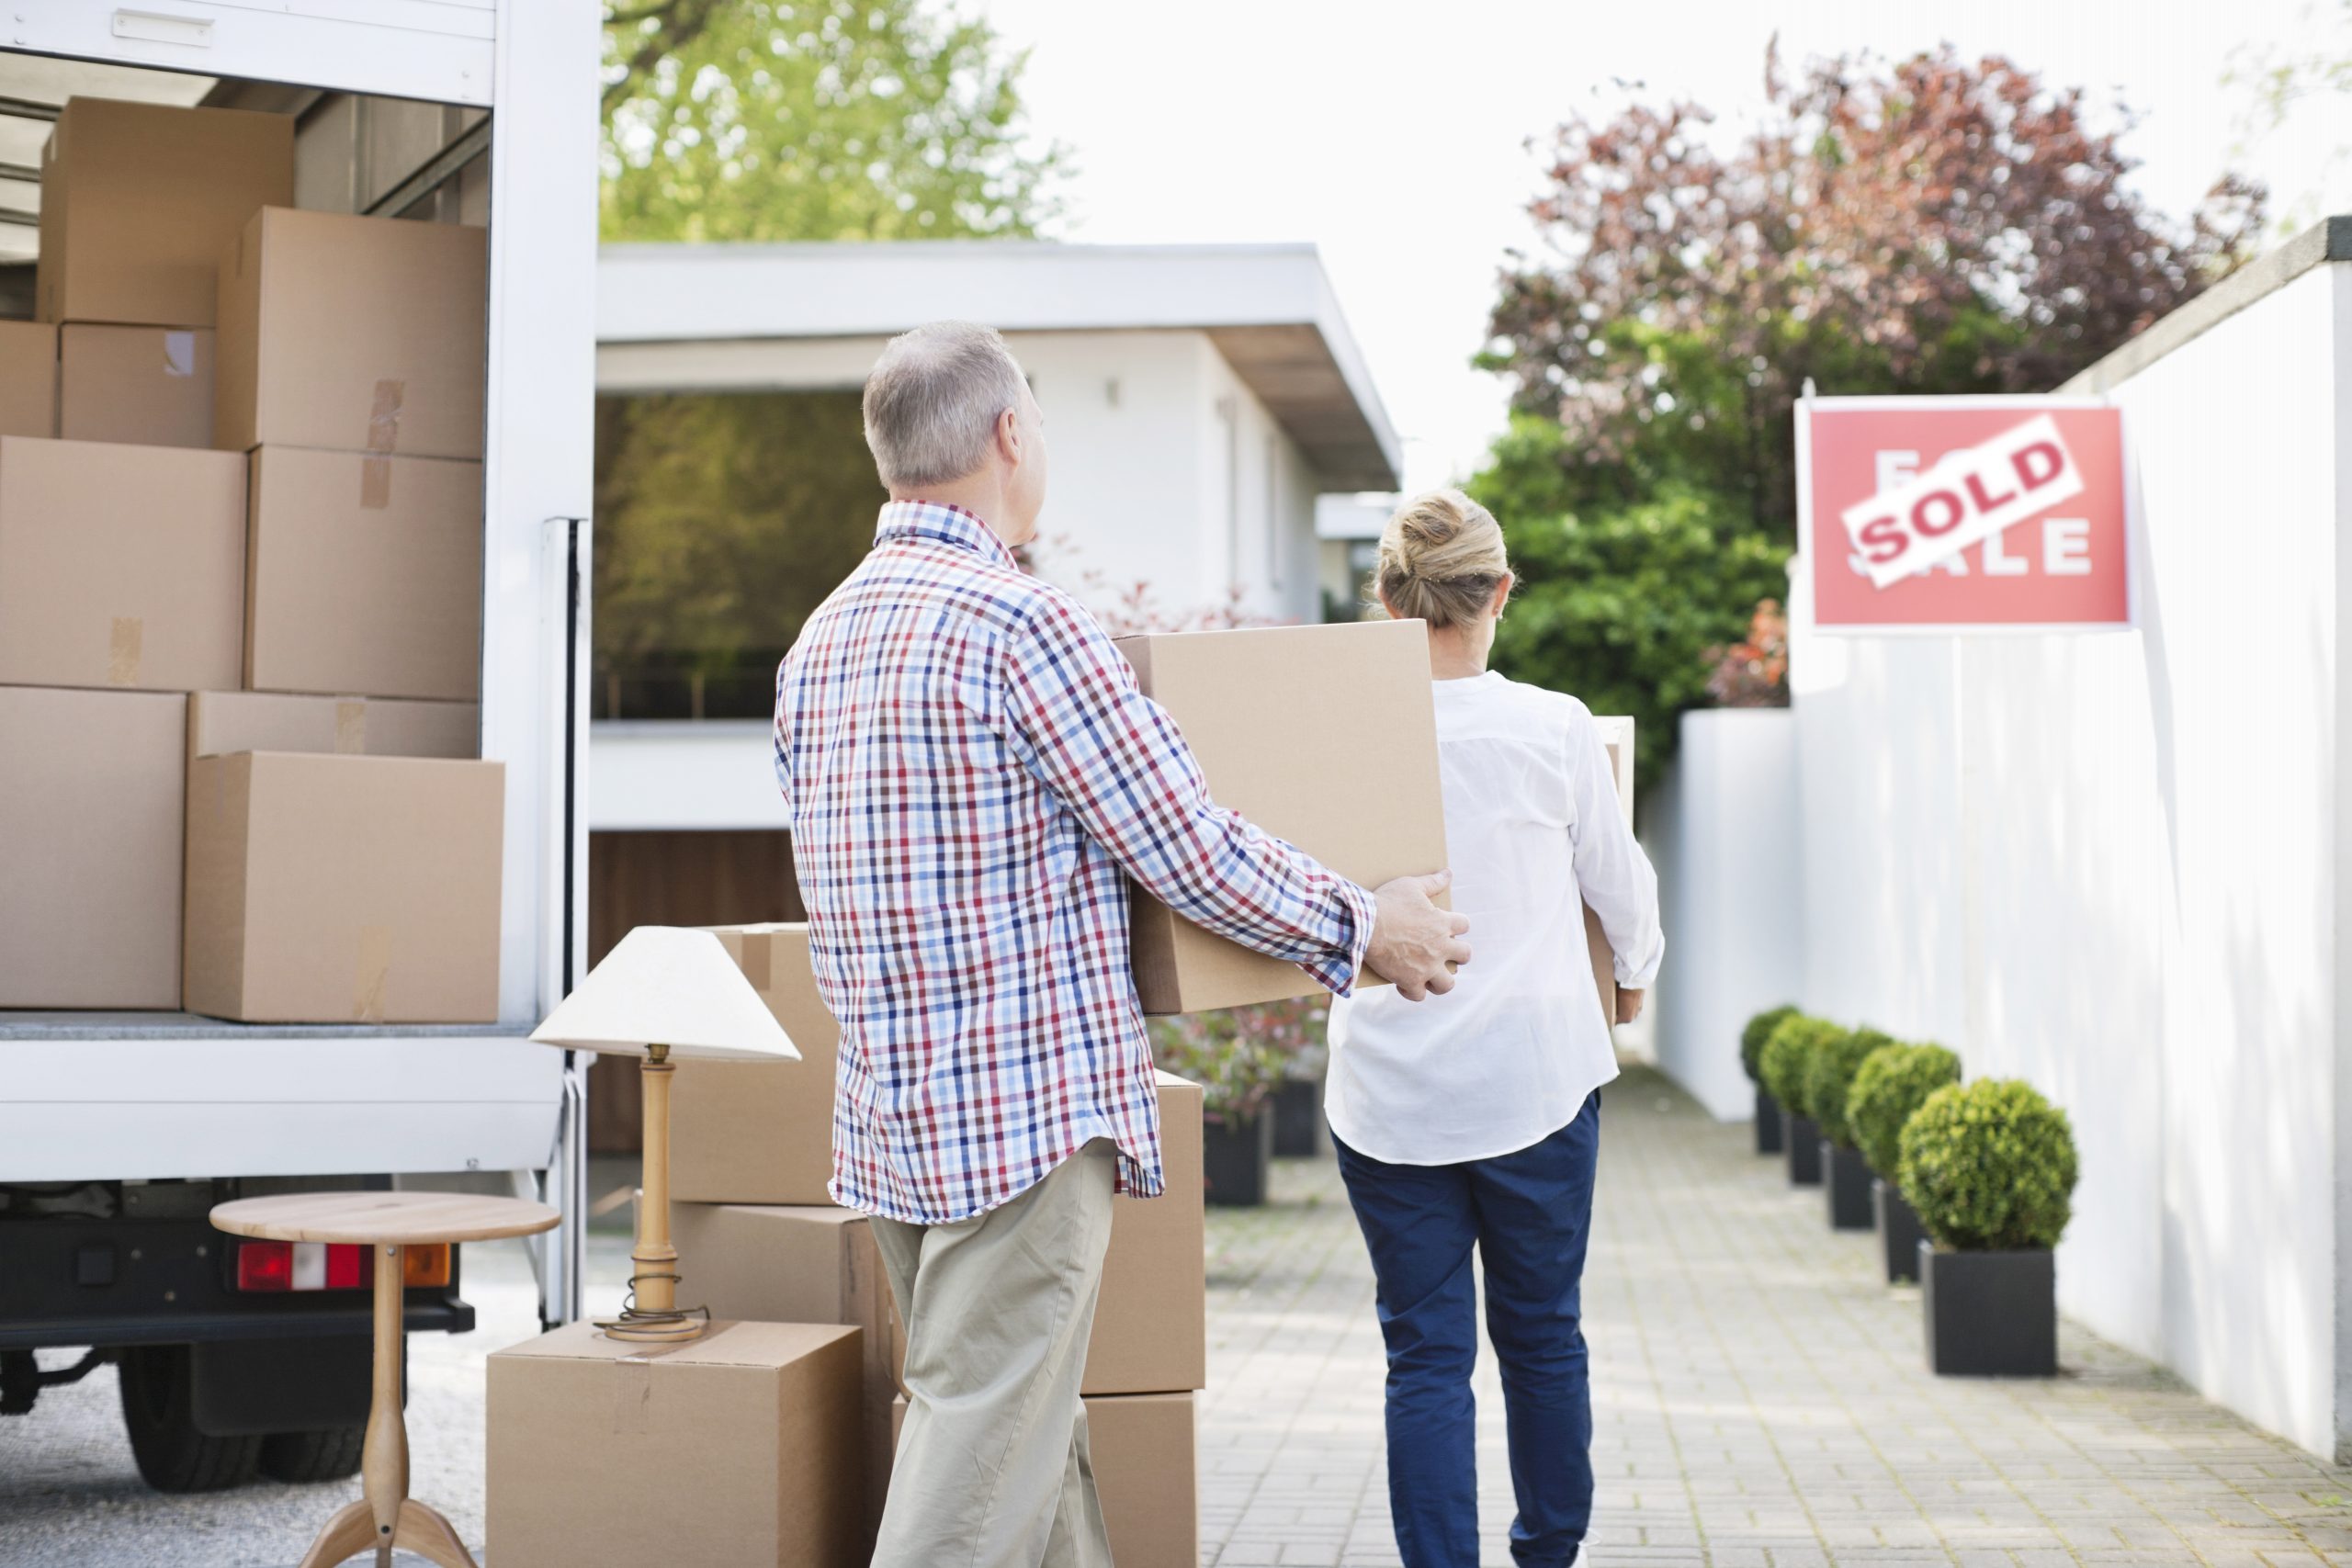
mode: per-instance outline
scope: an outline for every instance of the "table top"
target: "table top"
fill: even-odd
[[[211,1210],[210,1222],[222,1232],[266,1239],[341,1244],[399,1246],[469,1242],[522,1235],[550,1230],[560,1223],[559,1212],[547,1205],[514,1198],[422,1191],[343,1191],[257,1197],[223,1203]]]

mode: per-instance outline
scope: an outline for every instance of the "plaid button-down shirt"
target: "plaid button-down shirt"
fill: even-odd
[[[1186,918],[1254,949],[1299,963],[1318,984],[1346,992],[1373,929],[1371,895],[1214,804],[1173,721],[1138,691],[1127,663],[1090,613],[1065,593],[1024,573],[984,523],[962,511],[917,502],[885,506],[872,552],[812,615],[779,671],[774,741],[820,992],[842,1028],[834,1116],[834,1198],[842,1204],[912,1224],[953,1224],[1013,1199],[1094,1138],[1116,1142],[1123,1190],[1148,1197],[1162,1190],[1157,1097],[1148,1042],[1129,973],[1128,875]]]

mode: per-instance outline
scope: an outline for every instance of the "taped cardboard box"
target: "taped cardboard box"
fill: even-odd
[[[1619,807],[1628,828],[1632,828],[1634,808],[1634,720],[1629,716],[1595,717],[1595,722],[1601,734]],[[1613,1029],[1616,1019],[1616,985],[1614,974],[1614,953],[1599,917],[1588,904],[1582,908],[1588,952],[1605,1024]]]
[[[0,683],[185,691],[239,685],[245,562],[245,465],[232,455],[214,452],[0,436]]]
[[[800,1052],[801,1061],[775,1063],[681,1062],[673,1077],[672,1113],[672,1191],[674,1199],[692,1201],[794,1205],[829,1205],[832,1146],[832,1111],[840,1030],[820,997],[811,967],[807,925],[797,922],[712,928]]]
[[[0,435],[48,437],[57,435],[58,328],[49,323],[11,321],[0,321]]]
[[[699,1338],[674,1347],[615,1341],[582,1321],[491,1355],[487,1363],[486,1536],[499,1568],[646,1568],[662,1563],[699,1568],[862,1568],[865,1480],[860,1432],[858,1332],[840,1326],[719,1321]]]
[[[289,115],[75,97],[65,102],[42,153],[36,312],[42,321],[204,327],[214,324],[220,258],[257,209],[293,201],[295,119]]]
[[[471,702],[479,696],[483,547],[481,464],[265,446],[253,454],[243,685],[253,690]]]
[[[179,999],[184,699],[179,694],[0,687],[0,845],[6,845],[0,903],[0,1009],[175,1009]]]
[[[715,1317],[842,1325],[860,1329],[860,1404],[866,1498],[861,1545],[867,1550],[882,1506],[891,1441],[890,1404],[898,1393],[892,1362],[890,1293],[866,1214],[836,1206],[762,1206],[674,1202],[672,1213],[673,1235],[681,1259],[681,1301],[707,1308]],[[673,1121],[673,1157],[685,1146],[676,1137]]]
[[[300,695],[236,691],[195,693],[188,699],[187,759],[243,751],[326,752],[345,754],[471,759],[479,755],[480,711],[477,704]]]
[[[487,230],[480,227],[295,210],[279,206],[251,214],[220,256],[216,442],[230,450],[274,445],[420,457],[481,458],[485,448]]]
[[[1195,1397],[1191,1392],[1083,1399],[1091,1461],[1112,1555],[1119,1568],[1197,1568],[1199,1549]],[[902,1396],[893,1406],[893,1452],[908,1407]]]
[[[494,761],[270,752],[201,757],[188,766],[187,868],[184,1005],[187,1010],[251,1022],[374,1023],[495,1021],[498,999],[504,767]]]
[[[58,434],[65,439],[211,449],[214,335],[210,330],[69,323],[58,330]]]
[[[1112,1232],[1080,1391],[1089,1396],[1198,1390],[1205,1386],[1205,1249],[1203,1156],[1203,1091],[1199,1086],[1163,1072],[1158,1074],[1165,1191],[1154,1199],[1121,1197],[1114,1201]],[[903,1382],[904,1327],[892,1311],[892,1371]]]
[[[1130,637],[1118,640],[1144,693],[1165,708],[1182,729],[1216,802],[1364,886],[1443,868],[1446,855],[1426,628],[1411,620]],[[1137,888],[1131,895],[1131,960],[1136,990],[1145,1013],[1169,1015],[1308,996],[1318,988],[1297,965],[1256,953],[1193,925]],[[1368,787],[1364,750],[1340,739],[1374,735],[1381,740],[1376,787]]]

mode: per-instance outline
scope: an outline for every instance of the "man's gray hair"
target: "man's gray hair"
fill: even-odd
[[[865,382],[863,404],[865,434],[885,488],[901,491],[960,479],[978,469],[986,460],[1001,413],[1021,404],[1024,375],[1000,334],[990,328],[962,321],[939,321],[916,328],[890,340]]]

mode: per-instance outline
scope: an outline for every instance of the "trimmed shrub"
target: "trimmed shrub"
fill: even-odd
[[[1742,1029],[1740,1040],[1741,1062],[1746,1076],[1754,1083],[1762,1084],[1760,1058],[1763,1048],[1771,1032],[1782,1022],[1799,1013],[1795,1007],[1783,1005],[1754,1015]]]
[[[1932,1091],[1900,1133],[1900,1187],[1929,1234],[1944,1247],[1965,1251],[2046,1249],[2056,1245],[2070,1217],[2070,1198],[2077,1179],[2077,1156],[2067,1116],[2021,1079],[1949,1085]]]
[[[1880,1048],[1894,1043],[1891,1036],[1865,1026],[1844,1033],[1813,1052],[1806,1062],[1804,1089],[1808,1115],[1820,1125],[1824,1137],[1840,1147],[1853,1147],[1854,1139],[1847,1120],[1848,1088],[1862,1062]]]
[[[1809,1063],[1812,1054],[1847,1032],[1836,1024],[1801,1013],[1783,1021],[1771,1032],[1761,1051],[1759,1061],[1762,1085],[1788,1112],[1800,1117],[1810,1115],[1804,1095]]]
[[[1901,1132],[1905,1122],[1934,1090],[1962,1079],[1959,1056],[1941,1045],[1896,1043],[1883,1046],[1865,1058],[1848,1089],[1845,1114],[1855,1142],[1874,1171],[1892,1182],[1899,1169]]]

